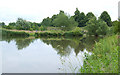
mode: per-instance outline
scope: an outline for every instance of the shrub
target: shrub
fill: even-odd
[[[118,37],[117,35],[113,35],[115,36],[105,37],[105,38],[100,40],[100,41],[96,43],[93,49],[92,55],[87,58],[89,59],[85,59],[83,66],[81,69],[81,73],[118,73],[118,46],[119,48],[118,43]]]
[[[107,26],[106,22],[102,21],[104,20],[98,19],[97,21],[96,17],[94,17],[88,21],[87,24],[87,28],[86,26],[87,32],[87,34],[90,35],[96,35],[94,36],[102,35],[106,35],[108,30],[108,26]]]

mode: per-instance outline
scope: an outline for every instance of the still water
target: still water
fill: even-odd
[[[88,53],[90,56],[92,53],[92,49],[94,45],[95,41],[98,41],[98,38],[93,37],[79,38],[81,37],[67,38],[39,38],[29,37],[25,38],[11,37],[3,37],[0,43],[2,46],[2,73],[79,73],[80,71],[80,69],[84,62],[85,57],[85,53]]]

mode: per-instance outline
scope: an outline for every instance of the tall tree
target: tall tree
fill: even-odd
[[[75,14],[74,17],[75,21],[79,22],[80,11],[79,11],[77,7],[76,10],[74,13]]]
[[[77,10],[73,13],[75,14],[74,17],[75,21],[78,22],[78,27],[82,27],[86,26],[86,17],[84,13],[82,11],[80,14],[80,10],[79,12],[78,8],[75,9]]]
[[[112,26],[111,18],[107,11],[106,11],[102,12],[102,14],[100,15],[100,19],[101,19],[106,22],[108,26]]]
[[[86,15],[86,19],[87,23],[92,17],[96,17],[95,16],[92,12],[88,12]]]
[[[31,26],[31,23],[21,18],[18,18],[17,23],[16,21],[16,25],[17,29],[24,30],[29,30]]]
[[[86,17],[83,11],[82,13],[81,11],[79,19],[79,23],[78,27],[82,27],[86,26]]]
[[[48,18],[44,18],[41,24],[41,25],[46,26],[51,26],[52,25],[51,20],[51,18],[47,17]]]
[[[78,25],[77,22],[76,23],[73,17],[67,18],[69,17],[65,15],[67,14],[62,13],[61,12],[53,22],[56,27],[59,27],[64,30],[69,30],[73,29]]]

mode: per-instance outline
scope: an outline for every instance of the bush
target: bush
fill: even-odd
[[[90,35],[96,35],[94,36],[102,35],[106,35],[108,30],[108,26],[107,26],[106,22],[102,21],[104,20],[98,19],[97,21],[96,17],[94,17],[88,21],[87,24],[87,28],[86,26],[87,32],[87,34]]]
[[[76,28],[78,29],[76,29],[72,31],[68,31],[64,33],[64,36],[82,36],[83,35],[80,29]]]
[[[117,35],[113,35],[115,36],[105,37],[105,38],[100,40],[100,41],[96,43],[93,49],[92,55],[90,56],[86,59],[85,60],[82,68],[81,69],[81,73],[118,73],[118,46],[119,48],[118,43],[118,37]]]
[[[113,29],[114,33],[117,33],[115,34],[120,33],[120,22],[118,21],[113,21],[112,26],[113,24]]]

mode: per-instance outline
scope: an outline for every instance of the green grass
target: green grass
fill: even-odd
[[[105,37],[105,38],[100,40],[100,41],[96,43],[93,50],[93,54],[92,55],[87,57],[87,59],[85,59],[84,63],[82,68],[80,69],[81,73],[118,73],[118,35],[112,35],[114,36]]]

